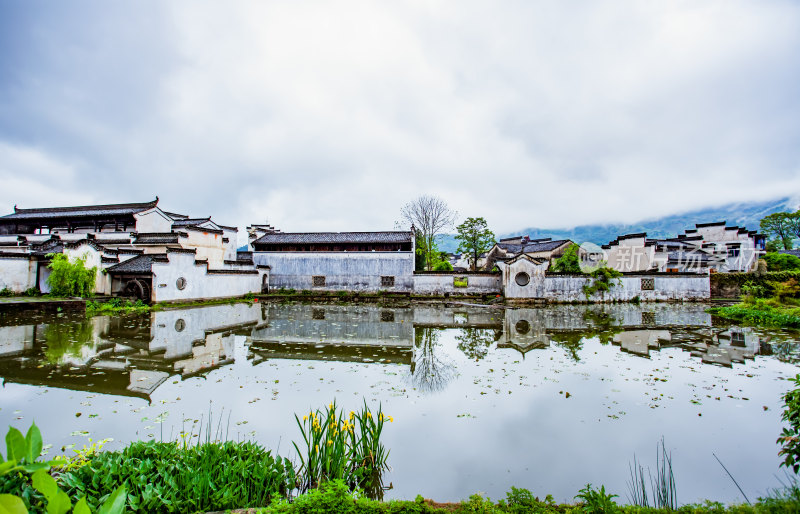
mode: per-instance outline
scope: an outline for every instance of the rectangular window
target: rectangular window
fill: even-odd
[[[381,311],[381,321],[384,322],[394,322],[395,320],[395,313],[392,311]]]
[[[324,287],[326,284],[325,276],[312,276],[312,283],[313,287]]]
[[[393,276],[382,276],[381,279],[381,286],[384,287],[394,287],[395,283],[395,277]]]
[[[453,281],[453,286],[456,288],[464,288],[468,287],[468,277],[464,276],[454,276]]]
[[[641,290],[654,290],[654,279],[652,278],[641,278]]]

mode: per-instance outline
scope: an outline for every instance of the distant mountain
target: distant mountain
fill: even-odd
[[[763,202],[734,203],[719,207],[703,209],[656,219],[647,220],[632,224],[585,225],[567,229],[553,229],[527,228],[508,234],[498,234],[499,238],[527,235],[533,238],[569,239],[578,243],[591,242],[600,245],[608,243],[619,235],[643,232],[654,238],[673,237],[688,228],[693,228],[696,223],[726,221],[729,226],[745,227],[751,230],[758,230],[760,220],[771,213],[798,210],[798,199],[786,198]],[[454,252],[459,245],[453,234],[442,235],[438,242],[441,251]]]

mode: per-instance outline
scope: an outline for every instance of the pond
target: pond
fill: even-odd
[[[182,431],[195,433],[210,418],[231,439],[250,439],[295,459],[292,443],[301,437],[293,416],[335,401],[350,411],[366,402],[394,417],[383,433],[392,469],[385,477],[388,498],[412,499],[418,494],[441,501],[457,501],[479,491],[499,500],[513,486],[528,488],[537,495],[567,502],[587,483],[602,484],[625,499],[632,457],[655,469],[656,447],[662,436],[672,456],[680,503],[702,500],[742,501],[741,494],[714,457],[718,456],[752,500],[780,484],[776,439],[781,429],[781,395],[792,386],[788,379],[797,374],[798,333],[737,327],[711,318],[703,304],[563,305],[532,308],[498,308],[428,304],[395,305],[239,304],[153,312],[145,315],[85,318],[68,316],[0,317],[0,422],[25,429],[35,419],[54,454],[84,445],[88,439],[114,438],[105,448],[114,449],[137,439],[175,439]]]

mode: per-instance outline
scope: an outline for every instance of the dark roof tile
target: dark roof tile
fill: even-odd
[[[407,243],[412,242],[413,238],[412,232],[399,232],[395,231],[391,232],[327,232],[305,233],[269,233],[262,236],[253,242],[254,245],[265,244],[321,244],[364,243]]]

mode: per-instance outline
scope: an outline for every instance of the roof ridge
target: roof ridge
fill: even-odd
[[[42,208],[35,208],[25,209],[14,206],[15,213],[35,213],[55,211],[64,211],[66,212],[82,210],[99,210],[113,208],[128,208],[143,207],[142,211],[154,207],[158,204],[159,199],[157,195],[154,201],[146,202],[119,204],[85,205],[83,206],[69,206]]]

